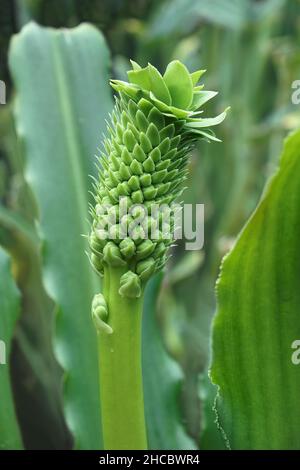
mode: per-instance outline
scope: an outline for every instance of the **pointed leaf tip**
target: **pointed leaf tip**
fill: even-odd
[[[201,77],[206,71],[206,69],[201,69],[203,70],[199,70],[194,72],[190,74],[192,80],[193,86],[197,86],[196,85]]]
[[[133,70],[140,70],[141,68],[141,66],[136,62],[131,59],[130,58],[130,62],[132,66]]]

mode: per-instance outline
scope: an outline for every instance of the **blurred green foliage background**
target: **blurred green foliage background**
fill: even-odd
[[[201,68],[208,69],[204,77],[205,88],[220,91],[209,110],[212,116],[230,105],[230,115],[216,132],[223,144],[199,143],[190,160],[190,177],[183,198],[185,203],[205,203],[205,246],[201,252],[185,252],[183,242],[174,249],[157,303],[157,317],[165,348],[182,368],[183,380],[178,396],[181,420],[189,437],[200,448],[223,447],[215,427],[211,404],[214,393],[206,378],[210,355],[210,327],[215,308],[214,287],[221,259],[230,247],[257,203],[266,180],[276,165],[283,137],[300,124],[298,108],[291,103],[292,82],[300,77],[300,0],[51,0],[0,0],[0,78],[7,84],[7,105],[0,105],[0,244],[13,255],[15,276],[22,296],[20,317],[15,334],[10,361],[13,387],[17,412],[26,446],[30,448],[69,448],[72,443],[61,408],[61,370],[56,361],[51,346],[51,321],[54,307],[42,284],[40,252],[32,231],[37,213],[36,205],[24,177],[24,161],[20,144],[16,138],[12,109],[14,90],[8,68],[8,47],[11,37],[32,19],[42,26],[71,28],[83,22],[90,22],[103,32],[111,53],[111,77],[125,79],[130,58],[143,65],[150,62],[162,71],[171,60],[177,58],[186,64],[191,71]],[[45,326],[45,318],[50,319]]]

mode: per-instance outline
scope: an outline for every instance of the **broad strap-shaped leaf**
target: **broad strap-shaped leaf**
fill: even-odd
[[[219,422],[227,437],[229,446],[233,449],[300,449],[299,425],[300,419],[300,368],[292,362],[293,342],[300,339],[300,291],[299,287],[300,259],[299,241],[300,235],[300,130],[286,140],[278,171],[270,181],[257,208],[239,237],[234,249],[225,257],[217,287],[218,309],[213,328],[213,358],[211,374],[212,379],[219,387]]]
[[[143,374],[145,410],[148,439],[148,444],[150,449],[195,449],[195,445],[191,438],[187,435],[182,421],[180,407],[180,391],[183,380],[182,373],[177,363],[169,357],[164,348],[155,313],[162,276],[158,274],[154,279],[150,281],[146,289],[143,318]]]
[[[105,126],[105,119],[112,105],[108,84],[109,55],[103,37],[94,27],[84,24],[72,30],[58,30],[42,28],[31,22],[13,40],[10,53],[10,65],[17,92],[16,117],[18,134],[24,145],[27,165],[26,176],[36,197],[40,215],[39,225],[43,246],[43,272],[45,286],[50,296],[57,303],[57,316],[55,346],[57,357],[65,372],[64,389],[64,398],[66,417],[69,427],[73,434],[76,448],[87,449],[98,449],[101,445],[101,426],[99,414],[97,351],[95,333],[90,316],[91,299],[99,287],[85,255],[86,244],[82,234],[87,234],[88,191],[90,183],[87,175],[92,172],[95,151]]]
[[[9,359],[14,328],[20,312],[20,296],[11,273],[11,265],[9,256],[0,247],[0,449],[5,450],[11,449],[18,450],[23,448],[22,440],[15,412],[14,404],[10,380]]]

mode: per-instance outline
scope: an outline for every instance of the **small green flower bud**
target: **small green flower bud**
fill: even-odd
[[[159,110],[155,107],[153,107],[149,113],[148,116],[148,121],[152,122],[158,129],[162,129],[165,125],[165,119],[162,113],[158,111]]]
[[[163,139],[159,145],[158,148],[160,150],[161,154],[162,155],[166,154],[169,151],[170,147],[170,141],[169,137],[167,137]]]
[[[126,181],[131,177],[131,173],[128,166],[121,162],[120,167],[118,173],[120,177],[123,181],[126,180]]]
[[[147,239],[146,238],[137,248],[136,255],[136,259],[139,260],[145,259],[151,255],[155,249],[156,243],[153,243],[151,240]]]
[[[117,138],[119,143],[122,143],[123,139],[123,127],[118,123],[117,122],[116,128]]]
[[[136,141],[136,140],[131,130],[127,130],[124,132],[123,139],[124,144],[129,151],[132,151],[135,145]]]
[[[117,189],[119,196],[128,196],[130,193],[130,188],[127,182],[125,181],[123,182],[118,184]]]
[[[151,141],[145,133],[141,132],[140,135],[140,143],[143,150],[146,153],[150,152],[152,149]]]
[[[103,271],[103,264],[101,258],[94,253],[92,253],[91,256],[91,262],[98,273],[99,271],[100,275]]]
[[[146,158],[147,158],[145,153],[139,144],[135,144],[135,146],[133,150],[133,158],[137,160],[142,163],[142,162],[146,160]]]
[[[110,202],[114,204],[118,202],[119,194],[119,193],[116,187],[114,188],[112,188],[109,192],[109,194]]]
[[[144,200],[143,192],[140,190],[136,190],[138,191],[134,191],[131,195],[131,198],[134,204],[141,204]]]
[[[127,230],[130,226],[130,224],[134,222],[134,219],[131,214],[127,214],[123,216],[121,220],[122,229],[125,230]]]
[[[124,146],[121,154],[121,158],[123,162],[127,165],[130,165],[132,163],[133,159],[130,154],[127,148],[125,147]]]
[[[136,266],[136,271],[140,278],[143,282],[147,281],[153,274],[155,270],[156,261],[151,257],[147,259],[142,261],[139,261]]]
[[[126,232],[123,229],[122,225],[118,224],[114,224],[116,225],[112,225],[109,229],[108,235],[109,239],[114,240],[115,243],[119,244],[120,242],[124,237]]]
[[[131,230],[129,226],[129,233],[130,237],[134,240],[135,244],[138,245],[146,238],[146,235],[144,230],[142,226],[138,225],[140,226],[134,226]]]
[[[153,186],[149,186],[143,190],[144,196],[145,199],[148,200],[154,199],[157,193],[157,188],[156,188]]]
[[[152,176],[152,182],[155,184],[162,183],[168,174],[168,171],[166,169],[159,171],[155,172]]]
[[[106,320],[108,316],[108,311],[106,302],[102,294],[97,294],[93,297],[91,312],[92,310],[92,318],[95,325],[97,331],[109,334],[113,333],[113,331],[111,327],[106,322]]]
[[[165,169],[169,168],[171,164],[171,160],[169,159],[162,161],[156,165],[156,171],[164,170]]]
[[[143,167],[141,163],[136,160],[133,160],[130,166],[130,169],[133,175],[135,175],[139,176],[143,174]]]
[[[89,241],[91,249],[96,252],[102,251],[101,250],[102,246],[101,245],[98,238],[94,232],[93,231],[90,235]]]
[[[98,241],[97,243],[101,248],[101,252],[107,243],[108,234],[108,230],[104,229],[99,229],[95,228],[95,236],[96,236]],[[91,248],[93,249],[92,245]],[[97,253],[99,250],[98,248]]]
[[[123,266],[126,264],[122,258],[121,253],[119,249],[114,242],[108,242],[105,246],[103,252],[103,262],[104,262],[111,266]]]
[[[119,216],[119,205],[116,205],[109,207],[107,213],[107,217],[108,223],[113,224],[117,222],[118,222]],[[107,223],[106,226],[107,228]]]
[[[110,171],[108,172],[109,176],[106,180],[107,181],[113,186],[110,187],[114,187],[114,186],[119,184],[120,180],[119,177],[119,173],[114,171]]]
[[[143,162],[143,168],[145,172],[150,173],[154,172],[155,170],[155,164],[150,156]]]
[[[172,159],[176,156],[177,152],[177,149],[172,149],[170,150],[166,153],[164,154],[162,159],[165,160],[174,160]]]
[[[134,176],[131,176],[128,182],[128,185],[132,191],[134,191],[140,188],[140,183],[139,179],[136,175],[132,175]]]
[[[146,187],[151,185],[151,180],[152,182],[151,175],[146,173],[144,174],[140,177],[140,182],[142,186]]]
[[[147,130],[149,123],[144,114],[142,111],[138,110],[136,116],[136,121],[139,128],[139,129],[145,133]]]
[[[136,251],[136,246],[134,242],[131,238],[127,237],[120,242],[119,248],[122,255],[126,260],[131,259],[134,255]]]
[[[174,136],[175,132],[175,128],[173,124],[170,124],[164,128],[159,132],[160,138],[161,142],[162,141],[167,137],[170,139]]]
[[[131,215],[135,220],[138,219],[140,221],[146,217],[147,213],[143,205],[138,204],[134,206],[133,206],[130,211]]]
[[[121,277],[120,282],[119,294],[123,297],[133,298],[137,298],[141,296],[141,282],[139,276],[131,271],[128,271]]]
[[[152,148],[156,147],[160,142],[160,136],[156,126],[151,122],[147,130],[146,135],[151,143]]]
[[[155,259],[161,258],[165,253],[166,251],[166,247],[164,242],[162,241],[157,244],[153,253],[152,256]]]
[[[136,128],[132,123],[129,123],[127,127],[132,133],[134,136],[135,140],[138,140],[139,138],[139,132]]]
[[[159,148],[160,147],[156,147],[150,152],[149,156],[152,160],[154,163],[158,163],[160,161],[161,157],[161,152]]]

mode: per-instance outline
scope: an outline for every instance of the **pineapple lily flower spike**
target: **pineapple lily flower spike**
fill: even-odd
[[[91,209],[93,220],[90,236],[91,260],[96,271],[103,276],[103,294],[97,294],[92,303],[92,316],[98,333],[100,376],[100,391],[104,444],[106,449],[147,449],[145,425],[141,363],[141,322],[144,289],[148,280],[166,264],[168,250],[174,239],[166,235],[161,218],[154,218],[151,213],[154,206],[170,207],[182,191],[182,183],[186,177],[188,155],[195,141],[199,139],[218,141],[210,129],[224,120],[227,111],[214,118],[202,117],[202,106],[218,93],[204,90],[202,85],[197,84],[205,69],[190,73],[182,63],[177,60],[169,64],[163,76],[150,64],[144,68],[132,61],[132,69],[128,73],[129,82],[112,79],[111,84],[118,94],[108,129],[108,136],[104,141],[104,151],[99,159],[99,180],[95,181],[94,190],[95,207]],[[174,213],[169,220],[169,233],[174,224]]]

